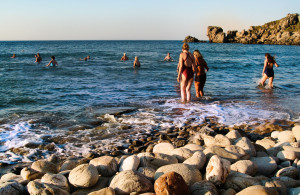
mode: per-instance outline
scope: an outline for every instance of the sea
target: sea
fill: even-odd
[[[109,151],[114,146],[121,146],[126,143],[125,140],[153,130],[164,131],[170,128],[184,127],[187,121],[192,121],[192,125],[203,124],[208,117],[213,117],[221,124],[230,126],[255,123],[262,124],[271,120],[282,120],[300,122],[300,46],[272,45],[254,45],[203,43],[190,43],[190,51],[197,49],[202,53],[209,67],[206,84],[204,88],[205,96],[196,99],[194,85],[192,87],[192,101],[186,104],[180,103],[180,93],[177,81],[177,64],[183,41],[0,41],[0,162],[10,164],[22,162],[29,162],[38,157],[45,158],[53,153],[57,153],[69,156],[81,156],[93,151],[94,147]],[[261,78],[265,52],[275,56],[279,67],[275,69],[274,89],[258,86]],[[56,56],[58,67],[46,67],[52,56]],[[134,56],[139,56],[141,67],[133,68]],[[169,51],[174,61],[169,62],[162,61]],[[43,60],[39,63],[35,63],[34,55],[39,52]],[[124,52],[130,59],[124,62],[120,60]],[[88,55],[92,56],[88,62],[80,60]],[[9,58],[15,53],[17,58]]]

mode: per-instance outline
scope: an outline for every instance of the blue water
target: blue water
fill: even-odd
[[[173,125],[181,126],[188,117],[198,117],[198,122],[203,121],[205,116],[217,116],[220,122],[228,125],[259,120],[280,119],[298,121],[300,109],[299,99],[300,89],[300,51],[299,46],[224,44],[196,43],[190,43],[190,50],[198,49],[203,55],[210,69],[207,75],[207,80],[204,91],[206,97],[198,100],[194,97],[192,103],[185,105],[179,104],[179,98],[176,68],[182,45],[182,41],[29,41],[11,42],[0,42],[0,123],[1,151],[6,151],[16,144],[20,147],[29,142],[45,142],[42,136],[50,134],[68,137],[71,128],[86,125],[80,135],[87,135],[86,129],[92,129],[96,127],[95,122],[100,118],[109,123],[106,135],[119,132],[119,127],[126,124],[132,125],[134,130],[149,130],[155,128],[163,129]],[[264,55],[267,52],[275,56],[280,68],[275,68],[274,89],[261,88],[257,87],[263,67]],[[104,114],[112,114],[117,110],[130,110],[127,114],[111,119]],[[45,67],[53,54],[59,66],[55,68]],[[133,68],[133,61],[135,56],[139,56],[141,67],[137,69]],[[162,62],[165,56],[169,51],[176,62]],[[34,55],[39,52],[44,60],[39,64],[35,63]],[[119,61],[125,51],[130,60],[124,62]],[[92,56],[90,61],[82,61],[78,60],[88,55]],[[173,111],[181,107],[186,110],[179,113]],[[30,135],[40,135],[38,139],[29,139]],[[8,135],[9,131],[16,131],[13,137]],[[18,57],[14,59],[9,58],[14,52]],[[193,85],[191,93],[195,94]],[[111,123],[118,123],[114,127]],[[65,147],[57,144],[58,147]]]

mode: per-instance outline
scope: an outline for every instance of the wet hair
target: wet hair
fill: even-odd
[[[184,43],[182,47],[182,50],[186,50],[189,51],[189,45],[186,43]]]
[[[200,54],[199,50],[194,50],[193,55],[194,53],[195,59],[196,64],[199,64],[200,62],[199,58],[200,59],[203,59],[203,57],[201,53]]]
[[[54,61],[55,57],[56,56],[51,56],[51,60],[52,58]]]
[[[275,57],[272,56],[268,53],[266,53],[265,56],[267,59],[268,63],[273,64],[275,63]]]

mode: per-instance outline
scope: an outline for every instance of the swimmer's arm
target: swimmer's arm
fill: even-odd
[[[265,59],[264,64],[264,69],[263,67],[262,76],[264,73],[265,69],[267,65],[267,61]]]
[[[178,69],[178,74],[177,81],[180,82],[180,78],[182,73],[182,69],[183,61],[181,54],[179,58]]]
[[[207,73],[209,69],[205,60],[203,58],[204,62],[204,66],[206,70]]]
[[[278,62],[275,62],[275,66],[278,67],[280,66],[276,63]]]
[[[48,64],[47,66],[46,64],[46,67],[50,66],[51,62],[52,64],[52,59]]]

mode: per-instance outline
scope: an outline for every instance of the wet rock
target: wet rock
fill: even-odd
[[[29,168],[25,167],[27,168],[24,168],[22,169],[20,175],[21,173],[22,178],[25,180],[31,181],[36,179],[40,179],[45,173],[37,171],[33,169]]]
[[[260,184],[259,180],[246,174],[240,173],[233,171],[231,171],[231,172],[228,176],[226,180],[225,185],[224,185],[226,189],[231,188],[238,192],[239,191],[246,188],[250,186],[256,185],[260,185]]]
[[[228,137],[225,136],[220,134],[218,134],[214,137],[210,136],[205,136],[204,138],[204,142],[207,147],[217,146],[222,147],[230,146],[231,144],[231,143]]]
[[[216,185],[220,185],[225,183],[227,177],[230,172],[230,162],[227,160],[223,159],[216,155],[212,156],[214,157],[211,157],[207,165],[206,170],[206,180],[207,180],[215,184]]]
[[[140,173],[135,171],[131,171],[129,170],[127,171],[123,171],[116,175],[112,180],[109,187],[113,188],[117,194],[128,194],[132,192],[142,193],[147,192],[152,192],[153,190],[153,184]]]
[[[181,163],[192,156],[193,154],[193,152],[188,149],[184,148],[175,148],[177,149],[173,149],[170,154],[171,155],[177,158],[178,162]]]
[[[109,187],[102,189],[101,190],[89,193],[88,195],[115,195],[115,192],[113,188]]]
[[[189,165],[194,166],[199,170],[201,170],[203,167],[206,161],[206,157],[204,153],[205,152],[200,151],[196,151],[192,156],[183,162],[185,164]]]
[[[10,181],[2,182],[1,180],[0,185],[0,194],[3,195],[20,195],[24,194],[25,191],[23,186],[22,185],[15,181]]]
[[[27,188],[29,193],[32,194],[49,194],[62,195],[66,195],[70,194],[69,192],[58,187],[54,185],[48,184],[44,184],[36,181],[32,181],[28,183]]]
[[[153,153],[159,153],[166,154],[170,154],[171,152],[174,148],[174,146],[172,144],[168,143],[160,143],[156,145],[155,145],[153,149]]]
[[[281,151],[277,153],[277,158],[278,158],[282,161],[290,160],[291,161],[295,160],[297,157],[297,153],[293,151]]]
[[[31,166],[31,168],[37,171],[47,173],[52,173],[54,174],[58,172],[58,166],[54,164],[51,162],[44,160],[37,160],[39,161],[35,161]]]
[[[272,179],[275,181],[279,181],[283,182],[286,187],[288,188],[299,187],[300,185],[299,181],[296,180],[292,178],[284,176],[280,176],[282,177],[273,177]]]
[[[89,164],[94,165],[97,169],[100,175],[102,176],[109,177],[114,175],[118,170],[118,164],[114,157],[108,156],[103,156],[101,157],[100,157],[93,159],[89,162]]]
[[[241,160],[231,165],[231,170],[234,171],[246,174],[252,176],[254,176],[256,173],[258,168],[256,164],[253,162],[249,160]]]
[[[187,185],[191,186],[193,184],[198,181],[200,181],[202,180],[202,176],[199,170],[192,166],[187,165],[180,163],[176,164],[174,164],[163,166],[156,170],[156,172],[154,178],[155,180],[159,178],[162,175],[169,172],[175,172],[181,175],[185,181]]]
[[[256,143],[256,144],[261,146],[265,148],[265,149],[269,149],[271,148],[276,144],[275,141],[274,141],[269,138],[265,138],[261,140],[257,140]]]
[[[296,126],[292,128],[292,132],[297,141],[300,141],[300,126]]]
[[[175,172],[169,172],[162,175],[156,180],[154,184],[154,188],[156,195],[161,195],[170,194],[177,195],[188,194],[189,192],[189,188],[185,182],[181,175]]]
[[[239,195],[251,195],[255,194],[260,195],[279,195],[279,193],[275,190],[271,188],[267,188],[263,186],[259,185],[254,185],[256,186],[251,186],[246,188],[246,189],[243,190],[236,194]]]
[[[190,36],[186,36],[188,37],[184,37],[186,38],[182,41],[185,42],[189,43],[192,42],[200,42],[197,38]]]
[[[125,160],[124,159],[120,165],[119,172],[123,171],[128,170],[136,171],[140,163],[140,161],[139,157],[135,156],[137,155],[134,155],[127,157]]]
[[[143,153],[137,154],[140,159],[140,166],[143,167],[150,167],[156,170],[157,169],[162,166],[171,164],[175,164],[179,162],[178,161],[176,157],[165,154],[159,153],[152,153],[147,152]]]
[[[221,27],[213,26],[209,26],[207,30],[207,35],[209,39],[209,42],[218,43],[225,43],[225,33],[224,33],[222,28]]]
[[[194,183],[190,188],[190,194],[193,195],[213,195],[218,194],[218,192],[214,184],[208,181],[201,181]]]
[[[270,157],[252,157],[250,160],[254,162],[258,166],[258,170],[257,172],[263,175],[268,176],[272,174],[277,168],[277,164],[274,158]]]
[[[241,137],[243,138],[240,138],[235,141],[235,145],[240,147],[246,151],[246,153],[247,153],[251,156],[256,156],[256,151],[254,146],[252,142],[246,137]]]
[[[276,176],[276,177],[280,177],[285,176],[295,179],[298,177],[299,171],[298,169],[292,166],[284,168],[283,168],[277,171]]]
[[[140,167],[137,171],[145,176],[148,180],[152,182],[154,181],[155,169],[154,169],[150,167]]]
[[[67,178],[64,176],[60,174],[47,174],[49,173],[45,174],[41,179],[41,182],[47,184],[51,184],[61,188],[61,189],[65,190],[69,192],[70,190],[70,189]]]
[[[295,140],[295,139],[294,135],[292,131],[286,130],[287,131],[283,131],[278,134],[278,141],[281,142],[294,142]]]
[[[90,187],[96,184],[99,178],[98,172],[96,167],[94,165],[90,164],[83,164],[78,166],[71,171],[69,175],[69,182],[76,187],[80,187],[82,188],[86,187]]]

